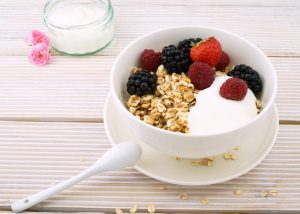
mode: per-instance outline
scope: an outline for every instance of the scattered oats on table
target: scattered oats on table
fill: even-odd
[[[234,192],[235,195],[239,195],[243,194],[244,191],[240,189],[236,190]]]
[[[264,197],[271,197],[269,196],[277,197],[278,195],[278,191],[276,190],[270,190],[268,191],[264,191],[261,195]]]
[[[155,205],[153,204],[148,204],[148,212],[151,213],[155,213],[156,209]]]
[[[200,201],[203,205],[208,205],[209,202],[207,198],[203,197],[205,198],[201,198]]]
[[[190,199],[189,198],[189,195],[186,193],[182,193],[176,197],[179,199],[186,200]]]
[[[261,193],[261,196],[264,197],[268,197],[268,192],[265,192],[265,191]]]
[[[166,186],[159,186],[158,189],[161,190],[165,190],[166,188]]]
[[[267,193],[269,193],[269,195],[274,196],[278,196],[278,191],[276,190],[271,190]]]
[[[118,214],[123,214],[123,213],[122,209],[118,208],[115,208],[115,213]]]
[[[135,213],[136,212],[138,207],[136,206],[138,205],[134,205],[131,209],[130,207],[130,210],[129,210],[131,214]]]

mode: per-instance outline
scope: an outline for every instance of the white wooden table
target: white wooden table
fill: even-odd
[[[179,25],[193,24],[217,27],[236,33],[250,40],[267,54],[274,65],[278,75],[279,87],[276,103],[279,110],[281,124],[276,144],[265,160],[254,169],[241,177],[222,184],[202,187],[188,187],[165,184],[147,177],[131,168],[102,174],[95,176],[29,210],[51,213],[70,212],[109,212],[113,213],[115,208],[122,208],[124,212],[133,206],[138,204],[138,212],[147,212],[147,204],[156,204],[157,212],[202,212],[234,211],[257,212],[277,211],[281,213],[289,211],[300,211],[300,41],[300,1],[264,0],[243,1],[233,0],[191,0],[187,1],[163,0],[140,1],[136,0],[113,0],[116,17],[116,37],[109,47],[96,55],[85,57],[54,56],[52,64],[44,67],[38,67],[29,63],[26,56],[31,49],[23,41],[24,36],[33,28],[44,30],[42,11],[45,1],[37,0],[1,0],[0,5],[0,210],[9,213],[10,205],[13,201],[34,193],[80,172],[93,162],[110,147],[104,128],[102,116],[105,99],[109,91],[109,75],[112,64],[120,50],[137,37],[158,28]],[[278,197],[262,197],[261,192],[269,190],[278,190]],[[181,200],[176,197],[184,191],[190,195],[190,200]],[[199,200],[205,196],[209,201],[208,205],[203,205]],[[238,189],[245,191],[240,196],[233,193]],[[162,185],[167,189],[160,189]]]

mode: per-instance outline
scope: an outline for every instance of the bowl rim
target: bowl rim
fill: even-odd
[[[156,132],[160,132],[162,134],[172,135],[176,137],[187,137],[191,138],[208,137],[215,137],[233,133],[246,127],[252,124],[261,118],[269,111],[273,104],[275,100],[278,85],[277,80],[277,76],[274,68],[271,62],[265,54],[256,46],[246,39],[236,34],[217,28],[207,26],[189,25],[180,25],[182,26],[169,27],[161,28],[157,30],[149,32],[135,39],[126,46],[119,54],[115,60],[111,70],[110,80],[111,94],[113,98],[114,102],[123,113],[136,122],[142,126],[144,126]],[[142,121],[130,113],[126,107],[122,103],[118,97],[114,89],[114,79],[116,67],[118,62],[126,53],[129,48],[137,42],[155,34],[165,31],[180,29],[190,29],[192,28],[204,29],[209,30],[218,31],[222,33],[227,34],[240,40],[246,43],[257,51],[257,52],[261,54],[269,66],[271,68],[269,72],[273,73],[274,81],[274,87],[270,99],[268,103],[259,114],[246,123],[238,127],[225,131],[214,133],[209,134],[205,134],[197,133],[197,134],[174,132],[156,127]]]

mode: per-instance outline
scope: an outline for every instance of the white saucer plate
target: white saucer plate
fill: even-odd
[[[270,151],[275,141],[278,131],[279,123],[278,112],[275,103],[267,115],[270,124],[265,131],[265,135],[259,138],[255,136],[251,139],[246,139],[241,145],[238,151],[232,150],[237,155],[238,159],[236,160],[225,160],[222,154],[214,157],[213,166],[193,166],[191,159],[184,159],[176,160],[176,158],[165,154],[158,151],[136,139],[129,127],[121,120],[119,116],[111,96],[110,94],[107,98],[104,111],[104,123],[107,135],[112,145],[114,145],[123,141],[127,141],[129,140],[138,143],[142,148],[142,155],[140,159],[133,168],[148,176],[157,180],[173,184],[182,185],[189,185],[193,186],[208,185],[224,182],[238,177],[244,174],[259,164],[266,156]]]

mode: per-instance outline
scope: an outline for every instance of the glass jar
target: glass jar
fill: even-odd
[[[62,53],[70,55],[84,55],[94,53],[103,49],[111,42],[114,34],[113,13],[113,9],[109,0],[51,0],[44,6],[44,22],[48,29],[48,34],[51,46],[56,50]]]

